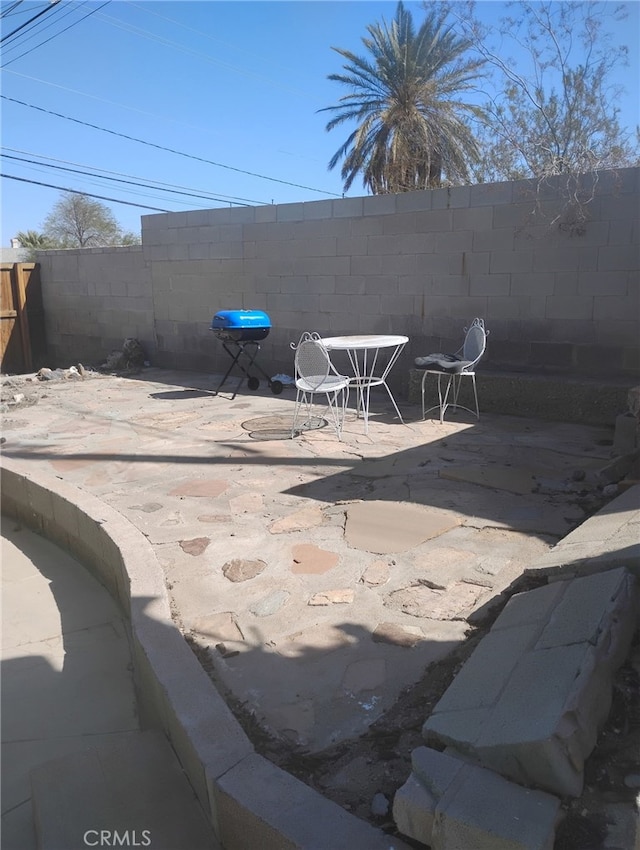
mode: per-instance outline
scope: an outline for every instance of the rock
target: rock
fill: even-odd
[[[378,643],[388,643],[393,645],[411,648],[415,646],[424,636],[421,630],[414,631],[391,622],[385,622],[377,625],[372,635],[373,642]]]
[[[602,493],[607,498],[611,498],[617,495],[619,491],[619,485],[614,483],[615,484],[609,484],[604,487]]]
[[[385,795],[379,792],[375,794],[371,803],[371,813],[376,817],[385,817],[389,811],[389,802]]]
[[[339,588],[314,594],[308,601],[308,605],[313,606],[326,606],[334,604],[351,604],[354,600],[354,590],[350,588]]]
[[[210,539],[207,537],[201,537],[189,540],[181,541],[179,544],[183,551],[188,554],[194,556],[198,556],[204,552],[210,543]]]
[[[266,563],[260,559],[253,560],[235,559],[224,564],[222,568],[222,572],[227,579],[232,582],[239,582],[248,581],[263,572],[266,567]]]
[[[270,616],[278,612],[288,599],[290,595],[287,591],[281,590],[277,590],[253,605],[249,609],[255,616],[262,617]]]
[[[215,647],[216,649],[223,658],[230,658],[239,655],[239,650],[232,650],[228,649],[224,643],[218,643]]]
[[[610,484],[615,484],[624,478],[633,468],[635,463],[637,463],[639,455],[638,451],[631,451],[633,452],[617,457],[597,472],[599,481],[605,485]]]
[[[427,540],[440,535],[459,524],[459,517],[453,513],[404,502],[370,501],[349,506],[346,513],[345,540],[350,547],[378,554],[392,554],[406,551],[418,546]]]
[[[323,514],[319,507],[306,507],[287,516],[275,521],[269,528],[270,533],[277,534],[307,529],[319,526],[323,523]]]
[[[132,338],[126,338],[123,343],[122,352],[114,351],[109,354],[105,361],[99,368],[108,371],[129,371],[140,370],[144,365],[146,361],[146,356],[142,345],[139,340]]]
[[[334,568],[338,564],[339,558],[337,553],[321,549],[313,544],[296,544],[292,549],[293,564],[291,570],[295,574],[323,574]]]
[[[390,567],[387,562],[378,560],[373,562],[367,567],[360,580],[364,584],[373,587],[379,586],[388,583],[390,576]]]
[[[388,607],[414,617],[442,620],[463,619],[472,611],[480,595],[487,592],[488,588],[464,582],[454,582],[448,589],[446,593],[441,591],[433,590],[421,584],[409,586],[390,593],[384,603]]]
[[[629,390],[627,396],[627,403],[629,412],[638,419],[640,419],[640,385]]]

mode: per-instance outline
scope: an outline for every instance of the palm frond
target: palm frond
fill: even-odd
[[[373,193],[403,191],[440,185],[442,179],[458,182],[468,179],[471,165],[480,157],[471,129],[471,118],[478,115],[478,108],[463,101],[460,96],[475,87],[483,62],[465,56],[471,45],[448,25],[446,12],[432,10],[416,30],[411,12],[399,1],[392,22],[381,21],[370,25],[362,42],[367,54],[362,56],[340,48],[332,49],[347,61],[342,74],[331,74],[329,78],[350,90],[336,104],[320,110],[335,113],[325,127],[329,131],[342,124],[355,121],[359,124],[329,161],[330,170],[342,161],[341,173],[346,191],[359,173],[365,186]]]

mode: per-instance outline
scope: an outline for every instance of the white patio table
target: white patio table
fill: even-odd
[[[357,389],[357,415],[362,411],[366,434],[368,431],[370,389],[375,386],[383,386],[389,395],[400,421],[405,424],[387,383],[387,377],[408,341],[408,337],[403,335],[375,335],[351,335],[323,338],[322,342],[328,351],[343,350],[347,352],[354,375],[349,381]],[[381,356],[379,364],[379,354],[382,349],[392,349],[390,356]]]

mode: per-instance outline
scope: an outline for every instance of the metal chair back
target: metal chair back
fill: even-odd
[[[462,359],[470,362],[464,367],[463,371],[471,371],[485,353],[487,332],[482,318],[475,318],[469,328],[465,330],[466,334],[463,346],[461,350]]]
[[[308,391],[321,391],[330,373],[334,372],[328,353],[317,333],[305,332],[296,346],[295,363],[295,373],[296,381],[301,380]]]

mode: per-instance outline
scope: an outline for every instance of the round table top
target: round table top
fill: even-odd
[[[401,335],[390,335],[374,334],[372,335],[349,335],[323,338],[322,342],[327,349],[373,349],[397,346],[406,344],[409,337]]]

